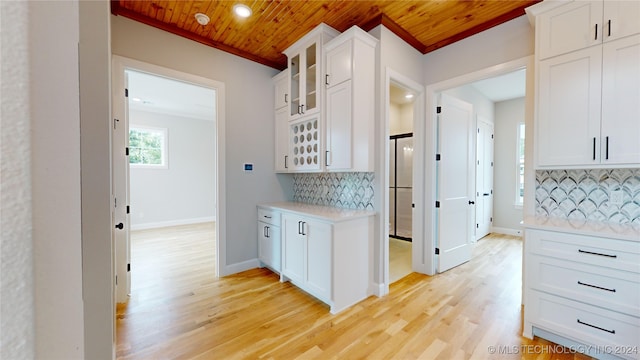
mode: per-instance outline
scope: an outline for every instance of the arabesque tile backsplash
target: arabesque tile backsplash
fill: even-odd
[[[374,172],[342,172],[340,173],[306,173],[294,174],[293,181],[294,201],[317,205],[321,205],[352,209],[362,209],[373,210],[374,192]]]
[[[542,170],[536,171],[536,215],[566,218],[571,219],[584,219],[617,223],[629,223],[640,224],[640,169],[591,169],[589,170]],[[612,191],[622,191],[622,205],[616,205],[611,202],[611,195]]]

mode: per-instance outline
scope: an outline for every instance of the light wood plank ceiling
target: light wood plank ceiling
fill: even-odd
[[[286,68],[286,58],[282,52],[314,27],[323,22],[341,32],[355,25],[369,31],[381,23],[422,53],[427,53],[477,33],[525,14],[523,9],[541,0],[466,0],[462,1],[446,0],[401,1],[379,0],[375,1],[363,0],[330,1],[270,0],[208,1],[180,0],[165,1],[155,0],[111,0],[111,10],[114,15],[120,15],[278,69]],[[246,19],[239,18],[231,12],[236,3],[243,3],[252,9],[253,15]],[[205,13],[212,21],[207,25],[200,25],[193,16],[197,13]]]

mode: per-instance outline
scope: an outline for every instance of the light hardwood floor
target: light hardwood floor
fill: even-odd
[[[562,353],[561,349],[543,340],[531,340],[521,337],[521,241],[517,238],[491,235],[475,245],[473,260],[445,273],[431,277],[413,273],[391,285],[389,295],[381,298],[371,297],[337,315],[331,315],[325,305],[288,283],[279,283],[278,276],[266,269],[256,269],[223,278],[215,278],[213,224],[196,225],[136,232],[132,233],[132,297],[127,305],[119,305],[117,313],[117,357],[123,359],[415,359],[588,359],[581,355]],[[501,347],[503,355],[491,353],[492,346]]]

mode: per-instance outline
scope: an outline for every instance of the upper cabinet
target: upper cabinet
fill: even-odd
[[[576,1],[562,4],[539,14],[536,18],[536,112],[535,155],[537,168],[561,168],[640,167],[640,71],[640,2],[611,1],[595,2]],[[539,6],[549,6],[543,2]]]
[[[274,109],[277,110],[283,108],[289,104],[289,81],[288,77],[289,71],[286,69],[272,78],[274,86]]]
[[[357,171],[374,171],[374,124],[375,70],[377,39],[355,26],[341,34],[322,24],[285,51],[289,62],[287,77],[290,95],[284,97],[288,102],[283,108],[288,110],[285,116],[276,103],[276,154],[275,172]],[[277,99],[279,86],[274,85]],[[280,79],[274,78],[274,84]]]
[[[537,55],[540,60],[593,46],[635,34],[640,33],[640,1],[610,1],[577,1],[571,2],[543,13],[536,20],[536,27]]]
[[[311,115],[319,111],[322,104],[321,89],[321,75],[323,70],[322,57],[322,48],[325,43],[339,34],[336,30],[324,24],[321,24],[299,40],[293,45],[284,51],[285,54],[288,58],[289,82],[290,96],[289,108],[290,120],[295,120],[306,115]]]
[[[287,106],[289,102],[289,93],[288,88],[289,80],[288,76],[289,72],[286,68],[285,70],[273,77],[272,80],[274,88],[274,100],[275,120],[274,127],[275,131],[274,146],[275,151],[274,156],[274,170],[277,172],[289,172],[289,148],[288,144],[289,140],[288,129],[289,110]]]
[[[325,75],[326,97],[326,141],[325,166],[328,171],[374,171],[373,148],[374,129],[375,51],[378,40],[357,27],[353,27],[325,45],[327,71]]]

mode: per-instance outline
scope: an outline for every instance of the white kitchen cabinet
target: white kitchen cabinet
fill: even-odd
[[[311,115],[320,111],[322,105],[321,78],[323,71],[323,66],[322,61],[323,57],[322,50],[323,44],[330,40],[338,34],[336,30],[324,24],[320,24],[290,47],[285,50],[284,52],[288,59],[290,101],[289,106],[290,119],[292,121],[304,116]]]
[[[537,55],[540,60],[601,44],[628,36],[640,33],[640,1],[627,1],[607,0],[605,1],[576,1],[565,3],[556,2],[561,5],[541,14],[536,20],[536,29]],[[549,6],[545,4],[541,6]]]
[[[609,1],[601,2],[576,1],[564,4],[542,13],[536,17],[536,93],[535,160],[536,168],[589,168],[640,167],[640,147],[638,140],[640,136],[640,44],[640,2]]]
[[[326,56],[327,72],[325,76],[326,96],[326,141],[325,166],[328,171],[374,171],[373,144],[374,132],[375,51],[377,44],[377,40],[359,28],[354,26],[326,44],[324,48]]]
[[[608,43],[603,45],[602,104],[602,129],[601,139],[604,143],[601,147],[600,161],[605,164],[633,164],[637,167],[640,162],[640,35],[636,35]],[[640,16],[637,21],[640,25]],[[640,4],[640,0],[634,3]]]
[[[282,279],[292,283],[330,306],[330,312],[337,313],[371,295],[369,283],[371,269],[369,255],[373,233],[373,213],[367,211],[347,210],[296,203],[281,203],[272,207],[282,212],[281,222],[282,230]]]
[[[331,298],[331,269],[332,263],[331,250],[332,246],[331,225],[304,216],[287,214],[283,214],[282,222],[284,230],[283,253],[284,264],[283,269],[283,277],[288,278],[299,286],[324,302],[329,302]]]
[[[287,68],[280,73],[273,77],[272,80],[274,88],[274,109],[277,110],[287,106],[289,103],[289,72]]]
[[[277,273],[281,272],[281,216],[279,212],[268,209],[258,208],[258,247],[259,259],[262,265],[268,267]]]
[[[632,347],[637,345],[640,338],[640,234],[634,233],[625,239],[583,234],[575,230],[575,225],[567,225],[568,231],[555,231],[527,228],[525,234],[524,264],[525,300],[523,336],[531,338],[535,335],[569,346],[577,344],[587,345],[580,349],[624,349],[631,348],[632,352],[620,352],[613,354],[624,358],[640,359],[637,349],[633,351]],[[602,352],[588,354],[597,357],[609,355]]]
[[[290,168],[289,140],[290,142],[289,131],[290,126],[288,120],[289,116],[287,107],[279,108],[275,113],[275,141],[274,145],[275,149],[274,164],[274,168],[276,172],[289,172]]]

